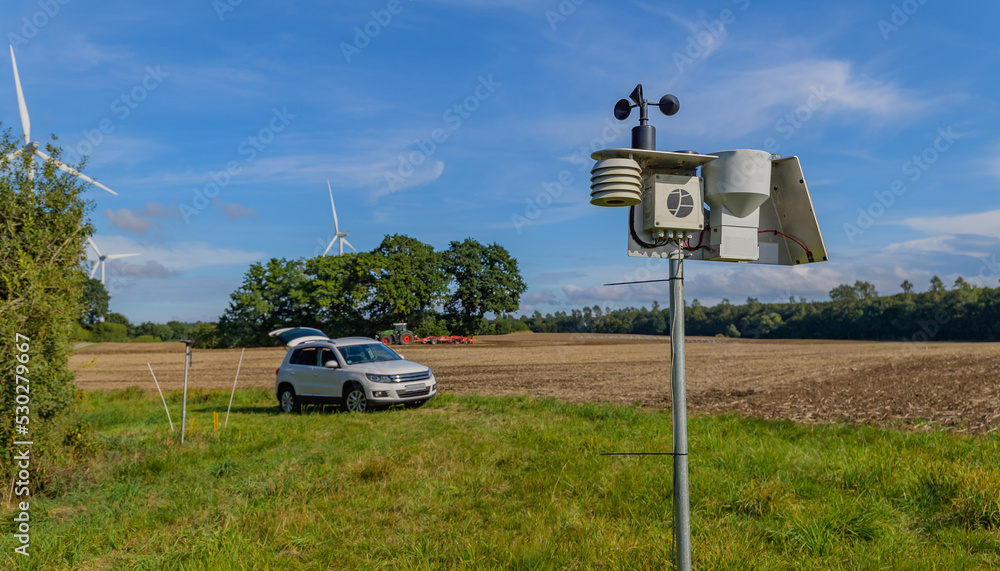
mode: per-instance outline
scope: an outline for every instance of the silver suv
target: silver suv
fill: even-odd
[[[322,332],[316,329],[296,327],[272,331],[269,335],[282,341],[289,349],[276,373],[276,394],[281,410],[287,413],[298,412],[303,404],[339,404],[349,412],[362,412],[377,407],[400,403],[415,408],[430,400],[436,393],[436,379],[428,367],[406,360],[390,348],[371,338],[357,337],[330,339]]]

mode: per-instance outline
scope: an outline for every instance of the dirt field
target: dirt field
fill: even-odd
[[[979,432],[1000,430],[1000,344],[944,343],[919,344],[825,341],[728,340],[689,338],[687,345],[688,410],[704,412],[730,411],[753,416],[809,422],[836,421],[947,427],[959,431]],[[669,344],[666,338],[642,339],[630,336],[557,334],[517,334],[500,337],[481,337],[475,345],[412,346],[399,349],[406,357],[432,367],[442,393],[548,396],[571,402],[639,402],[655,408],[669,408]],[[180,389],[183,384],[183,343],[154,344],[102,344],[79,348],[69,362],[77,372],[76,384],[87,391],[137,386],[156,391],[145,363],[150,362],[164,390]],[[195,350],[188,386],[215,389],[232,387],[240,350]],[[285,352],[284,348],[247,349],[238,386],[273,388],[274,372]]]

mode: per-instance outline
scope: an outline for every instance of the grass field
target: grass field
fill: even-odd
[[[312,409],[301,415],[279,415],[271,393],[254,389],[238,391],[228,429],[212,430],[212,411],[225,412],[228,391],[193,391],[188,412],[198,425],[183,447],[170,433],[159,397],[136,389],[84,393],[74,413],[87,427],[67,432],[67,447],[47,477],[45,495],[32,499],[32,556],[14,557],[12,531],[0,536],[0,568],[34,569],[668,569],[671,548],[670,457],[604,457],[603,451],[662,451],[670,448],[670,418],[664,411],[603,404],[569,404],[546,399],[443,395],[417,411],[398,409],[358,415]],[[690,422],[693,553],[697,569],[990,569],[1000,567],[1000,441],[996,435],[969,436],[936,431],[917,433],[832,424],[808,425],[721,415],[697,415]],[[180,412],[180,394],[173,392],[168,400],[176,418]],[[3,505],[3,521],[12,521],[11,505]]]

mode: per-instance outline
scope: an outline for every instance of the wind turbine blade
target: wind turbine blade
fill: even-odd
[[[87,239],[88,242],[97,254],[99,258],[102,256],[99,250],[96,245],[89,236]]]
[[[332,194],[332,187],[328,178],[328,188],[330,196],[333,215],[335,223],[335,233],[339,233],[339,225],[335,208],[335,206]]]
[[[330,249],[337,240],[338,238],[336,235],[331,241],[322,255],[326,256]]]
[[[110,255],[105,257],[106,260],[110,260],[128,257],[142,255],[139,253],[129,253],[131,254],[126,254]]]
[[[30,120],[27,109],[16,63],[16,60],[12,44],[10,50],[14,75],[22,128],[24,136],[25,144],[30,144]]]
[[[24,151],[24,149],[22,148],[6,156],[6,160],[11,161],[12,161]]]
[[[94,263],[94,264],[90,273],[89,278],[91,278],[92,279],[97,270],[100,263],[100,261],[99,260]]]
[[[106,186],[98,182],[86,175],[60,162],[53,159],[48,155],[37,148],[34,153],[47,161],[52,161],[56,167],[63,171],[78,177],[107,191],[112,194],[117,196],[117,193]]]
[[[356,252],[358,250],[344,238],[341,238],[341,243],[346,245]]]

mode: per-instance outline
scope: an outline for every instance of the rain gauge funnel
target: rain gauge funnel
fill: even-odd
[[[771,154],[765,151],[745,149],[710,153],[719,157],[701,168],[705,180],[705,201],[713,208],[724,207],[735,217],[744,218],[753,213],[770,197],[770,185],[772,162]]]

